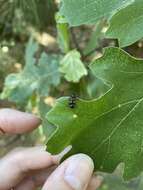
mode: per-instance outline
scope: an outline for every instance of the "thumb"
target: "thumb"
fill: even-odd
[[[57,189],[66,190],[85,190],[87,187],[92,175],[94,167],[93,162],[89,156],[82,154],[78,154],[71,157],[62,163],[51,175],[48,179],[43,188],[43,190],[52,190],[50,189],[59,190]]]

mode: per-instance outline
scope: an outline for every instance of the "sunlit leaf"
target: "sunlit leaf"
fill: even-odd
[[[90,67],[94,72],[97,77],[103,80],[105,84],[109,86],[110,88],[104,95],[97,99],[89,101],[78,99],[75,104],[75,108],[71,109],[68,104],[68,98],[64,97],[58,100],[54,108],[48,113],[47,118],[50,122],[57,126],[57,130],[48,142],[47,146],[47,150],[54,154],[59,152],[69,145],[72,145],[72,149],[68,155],[82,152],[88,154],[93,160],[95,164],[95,171],[113,172],[119,163],[125,163],[124,174],[124,179],[130,179],[139,175],[143,168],[143,164],[142,160],[143,156],[143,119],[142,115],[143,109],[143,87],[142,83],[143,77],[143,60],[138,60],[130,56],[122,50],[117,48],[107,48],[103,56],[95,61]]]

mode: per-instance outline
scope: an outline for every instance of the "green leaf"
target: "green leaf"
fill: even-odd
[[[40,58],[38,61],[38,65],[36,65],[36,60],[34,57],[35,52],[38,50],[38,46],[36,42],[35,42],[31,39],[28,44],[26,50],[26,54],[25,61],[26,59],[26,64],[24,68],[20,73],[16,74],[9,74],[5,81],[5,87],[3,92],[2,95],[3,98],[8,98],[13,101],[18,103],[27,101],[28,98],[35,92],[40,96],[46,96],[49,94],[50,86],[55,87],[60,83],[60,79],[59,64],[61,57],[57,55],[47,55],[46,53],[42,53]]]
[[[71,51],[65,55],[65,56],[61,61],[60,71],[63,73],[64,73],[64,75],[67,81],[74,82],[79,82],[80,79],[85,75],[87,75],[87,71],[84,65],[80,59],[80,54],[77,50],[73,50]]]
[[[91,98],[97,98],[103,95],[109,88],[107,85],[104,84],[102,80],[96,77],[92,74],[93,73],[89,71],[89,75],[87,80],[86,78],[86,86],[89,98],[88,96],[89,101]],[[85,98],[84,95],[83,97]]]
[[[138,60],[130,56],[122,50],[117,48],[106,48],[103,56],[95,61],[90,67],[94,72],[97,77],[103,80],[105,84],[109,86],[110,88],[104,95],[97,99],[86,101],[77,98],[76,104],[74,109],[69,108],[68,103],[68,98],[66,97],[60,98],[53,109],[48,113],[47,118],[50,122],[57,126],[57,130],[56,131],[48,142],[47,146],[47,150],[54,154],[59,152],[69,145],[72,145],[72,149],[68,155],[70,155],[81,152],[89,155],[93,160],[95,164],[95,171],[113,172],[117,165],[122,162],[125,164],[124,173],[124,178],[129,179],[138,175],[143,169],[143,119],[142,115],[143,109],[143,87],[142,83],[143,79],[143,60]]]
[[[143,37],[143,1],[141,0],[135,0],[134,3],[125,8],[121,10],[115,15],[112,18],[110,22],[110,26],[107,32],[106,36],[110,38],[117,38],[119,39],[119,43],[121,47],[127,46],[135,42]]]
[[[20,74],[12,74],[8,75],[5,81],[5,86],[1,96],[3,98],[9,98],[11,101],[19,103],[20,102],[25,102],[30,95],[31,95],[35,88],[36,88],[37,84],[34,77],[30,76],[30,77],[22,73]]]
[[[60,81],[59,65],[61,57],[58,55],[48,55],[44,53],[43,53],[39,61],[38,67],[36,68],[37,70],[38,76],[37,81],[38,79],[38,91],[39,95],[43,96],[47,96],[49,93],[50,87],[55,87],[59,85]]]
[[[103,18],[107,18],[110,17],[122,8],[127,6],[128,5],[134,1],[132,0],[99,0],[62,0],[62,3],[61,12],[66,18],[66,19],[71,26],[75,26],[85,24],[93,24],[97,22],[99,20]]]

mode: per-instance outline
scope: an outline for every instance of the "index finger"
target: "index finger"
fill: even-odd
[[[4,133],[11,134],[21,134],[27,132],[29,132],[38,127],[38,126],[41,122],[40,119],[32,114],[28,113],[26,113],[19,111],[11,109],[0,109],[0,134],[6,134]]]

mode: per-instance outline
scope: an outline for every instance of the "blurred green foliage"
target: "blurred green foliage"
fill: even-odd
[[[63,96],[68,96],[74,93],[80,97],[86,99],[96,98],[102,95],[108,88],[102,81],[94,77],[92,73],[88,71],[88,65],[96,58],[102,55],[102,51],[104,47],[109,45],[116,46],[116,40],[107,40],[104,36],[107,24],[106,20],[100,20],[97,25],[86,25],[74,28],[70,28],[69,25],[64,17],[58,13],[55,20],[55,14],[58,10],[60,6],[56,1],[52,0],[1,0],[0,3],[0,93],[0,107],[12,107],[20,109],[20,110],[32,112],[40,116],[43,120],[43,125],[31,134],[13,137],[0,138],[1,155],[5,153],[14,147],[24,145],[33,145],[45,142],[55,129],[45,118],[45,114],[49,111],[54,104],[56,98]],[[143,187],[142,177],[139,178],[127,185],[123,181],[120,177],[113,175],[112,176],[104,175],[104,182],[100,189],[101,190],[141,190]],[[125,49],[132,52],[132,54],[141,56],[142,46],[138,47],[138,44]],[[76,56],[75,53],[70,53],[74,51],[78,52],[79,56]],[[71,63],[67,57],[70,55],[72,59]],[[72,71],[69,70],[69,65],[72,69]],[[81,73],[81,66],[83,71]]]

